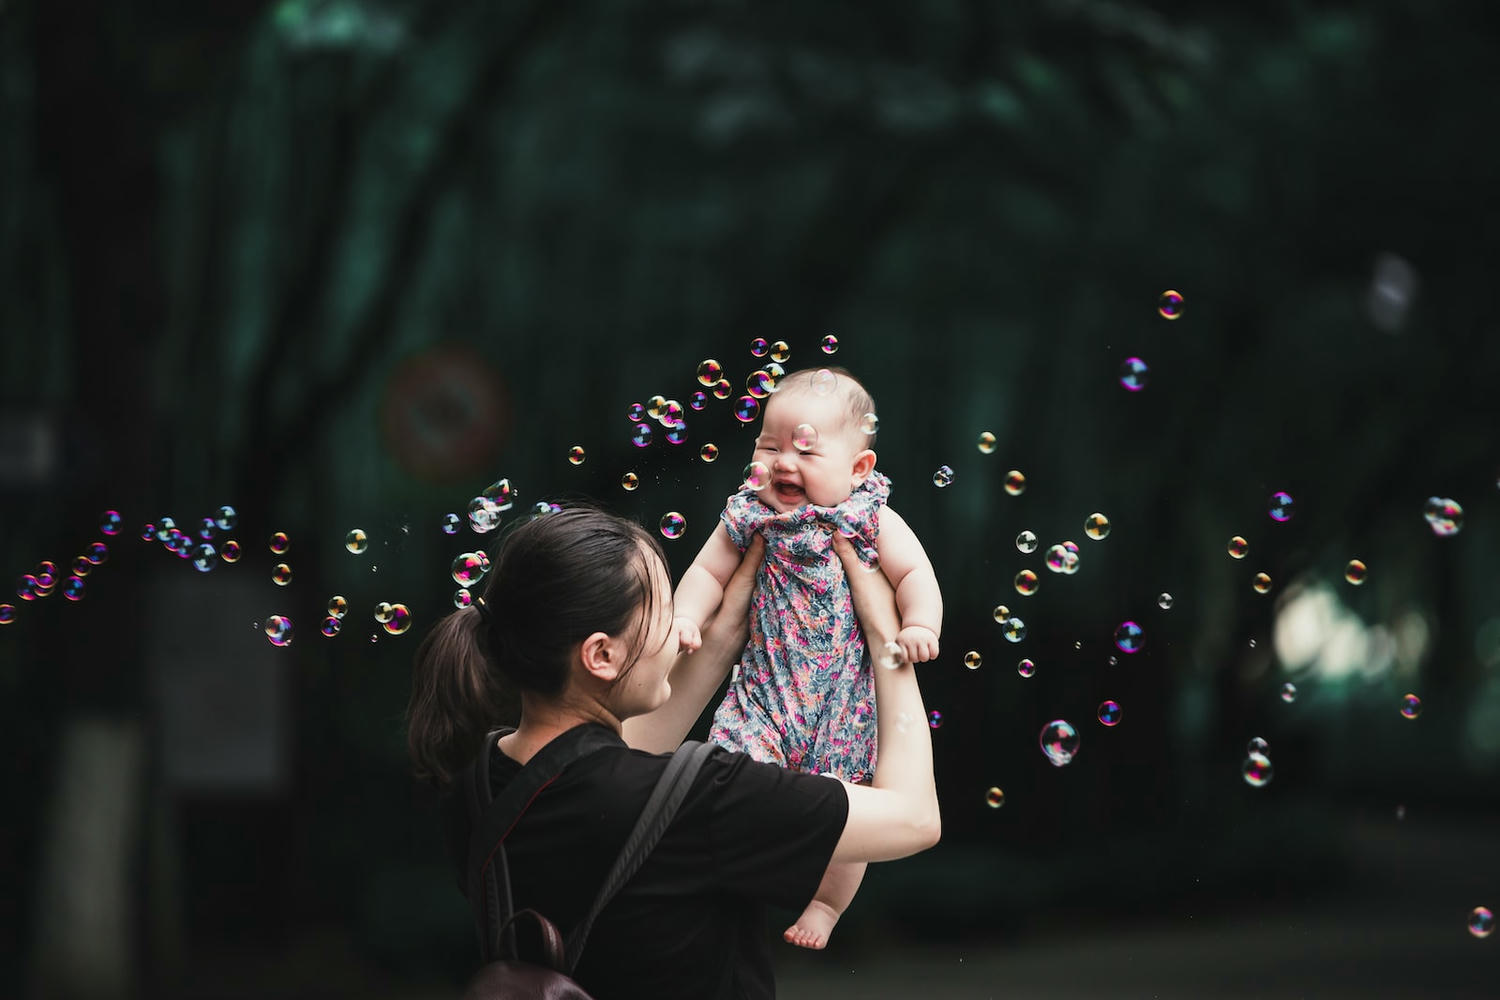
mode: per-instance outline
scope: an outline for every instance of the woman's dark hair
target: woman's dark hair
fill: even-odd
[[[571,650],[594,631],[620,637],[635,624],[628,665],[633,665],[642,649],[657,603],[656,574],[668,573],[660,544],[637,523],[596,508],[574,505],[516,525],[500,542],[483,590],[488,621],[476,605],[449,614],[434,626],[416,651],[412,692],[407,712],[408,746],[415,775],[442,788],[477,753],[484,734],[500,721],[507,696],[521,691],[549,698],[561,694],[568,682]]]

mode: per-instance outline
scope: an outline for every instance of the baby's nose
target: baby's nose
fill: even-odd
[[[794,456],[787,452],[781,452],[777,456],[773,464],[776,470],[785,472],[789,472],[795,470],[795,463]]]

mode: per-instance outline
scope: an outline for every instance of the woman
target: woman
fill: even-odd
[[[515,906],[539,910],[566,932],[583,917],[656,780],[744,646],[750,592],[764,547],[757,536],[735,574],[696,654],[678,654],[669,572],[658,542],[636,524],[600,510],[574,507],[521,524],[501,544],[488,577],[483,605],[453,613],[439,623],[418,650],[409,715],[409,746],[417,774],[443,787],[470,758],[497,717],[506,685],[520,691],[518,729],[490,746],[492,782],[498,791],[549,741],[579,724],[603,725],[620,742],[578,760],[535,798],[506,840]],[[789,771],[720,749],[712,752],[671,826],[639,872],[601,912],[573,977],[597,997],[772,997],[775,990],[763,910],[768,903],[798,911],[809,903],[829,863],[882,861],[903,857],[936,844],[940,830],[928,728],[914,673],[907,664],[875,671],[880,754],[871,786]],[[868,643],[880,649],[899,629],[893,593],[881,574],[863,572],[850,543],[837,537]],[[462,867],[469,832],[461,796],[454,796],[454,857]]]

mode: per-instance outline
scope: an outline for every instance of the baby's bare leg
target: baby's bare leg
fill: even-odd
[[[784,939],[797,946],[814,949],[824,949],[833,928],[853,898],[864,876],[867,864],[863,862],[830,864],[813,899],[795,923],[784,931]]]

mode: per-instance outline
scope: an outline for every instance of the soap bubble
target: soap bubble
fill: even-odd
[[[1294,702],[1297,696],[1297,690],[1296,685],[1290,682],[1285,682],[1282,687],[1280,694],[1281,699],[1286,703],[1290,703]]]
[[[85,594],[85,582],[81,576],[73,575],[66,578],[62,585],[63,596],[70,601],[77,601],[82,599]]]
[[[1019,661],[1017,667],[1017,671],[1020,676],[1027,679],[1035,674],[1035,664],[1031,659],[1027,658]]]
[[[143,527],[141,533],[141,539],[148,542],[154,540],[156,535],[156,525],[151,522],[147,522]]]
[[[1268,515],[1275,521],[1284,522],[1290,520],[1293,514],[1294,500],[1290,495],[1284,492],[1278,491],[1272,495],[1269,501]]]
[[[929,714],[928,721],[929,727],[934,730],[941,727],[943,720],[943,716],[941,712],[937,710],[932,710]]]
[[[98,565],[102,564],[107,561],[108,555],[108,548],[106,544],[100,541],[92,542],[85,553],[85,557],[91,564]],[[55,565],[51,567],[55,571]]]
[[[224,542],[221,548],[220,555],[224,562],[229,563],[235,563],[241,558],[242,550],[240,543],[233,539],[229,539]]]
[[[1413,693],[1409,693],[1403,696],[1400,711],[1402,716],[1408,719],[1415,719],[1421,714],[1422,704],[1420,697]]]
[[[394,604],[382,601],[376,604],[374,611],[374,618],[377,623],[383,624],[390,621],[394,613]]]
[[[706,463],[713,463],[719,456],[720,450],[717,445],[711,443],[706,443],[700,448],[699,455],[701,460]]]
[[[580,465],[585,461],[586,453],[583,446],[576,444],[569,449],[568,458],[569,463],[575,466]]]
[[[835,335],[829,334],[822,337],[821,348],[824,354],[832,355],[837,352],[839,344],[838,339]]]
[[[1441,537],[1452,536],[1462,529],[1464,514],[1462,506],[1456,501],[1450,498],[1441,498],[1433,496],[1428,499],[1425,506],[1424,515],[1434,533]]]
[[[1010,470],[1007,474],[1004,486],[1006,492],[1012,496],[1019,496],[1026,490],[1026,478],[1024,474],[1017,470]]]
[[[1365,563],[1358,559],[1351,559],[1345,567],[1345,578],[1351,585],[1358,586],[1363,584],[1367,575],[1367,568]]]
[[[707,394],[700,390],[696,390],[690,394],[689,403],[690,408],[696,411],[701,411],[707,406]]]
[[[366,533],[360,529],[356,528],[346,533],[345,546],[348,551],[354,554],[363,554],[368,549],[368,541]]]
[[[723,367],[717,360],[710,358],[702,361],[697,368],[697,378],[700,384],[706,387],[714,384],[723,374]]]
[[[721,400],[726,399],[732,394],[733,386],[727,378],[721,378],[709,389],[714,397]]]
[[[1098,706],[1097,715],[1099,722],[1107,727],[1113,727],[1121,721],[1122,715],[1122,709],[1118,702],[1111,700],[1105,700]]]
[[[205,517],[200,520],[198,534],[200,539],[207,540],[212,540],[215,536],[216,523],[213,518]]]
[[[751,395],[742,396],[736,401],[733,412],[736,419],[742,423],[748,423],[754,421],[759,414],[760,406],[759,402]]]
[[[637,489],[639,485],[639,478],[635,472],[625,472],[621,478],[621,485],[624,490],[629,491],[633,491]]]
[[[1116,666],[1118,663],[1118,657],[1111,655],[1107,658],[1107,662],[1109,666]]]
[[[409,629],[411,622],[411,614],[408,608],[403,604],[398,603],[392,605],[390,618],[382,624],[387,634],[398,635],[403,634]]]
[[[277,531],[270,536],[269,545],[270,551],[274,554],[285,554],[289,549],[289,537],[285,532]]]
[[[485,568],[478,554],[474,552],[465,552],[454,558],[450,568],[451,576],[455,583],[462,587],[470,587],[484,575]]]
[[[1139,624],[1130,620],[1121,623],[1114,632],[1114,640],[1117,647],[1124,653],[1133,654],[1140,651],[1144,645],[1144,630]]]
[[[1247,540],[1241,536],[1236,535],[1229,540],[1227,548],[1228,553],[1232,558],[1239,559],[1243,559],[1248,552],[1249,545]]]
[[[457,514],[451,512],[444,515],[441,522],[441,528],[444,534],[450,535],[454,535],[458,532],[461,520]]]
[[[272,579],[275,584],[283,587],[289,585],[292,580],[293,575],[290,566],[285,563],[279,563],[273,568]]]
[[[1174,603],[1174,598],[1170,593],[1162,592],[1158,597],[1157,602],[1159,607],[1163,610],[1170,610]]]
[[[991,808],[999,808],[1004,805],[1005,797],[1003,790],[996,786],[991,786],[986,793],[986,804]]]
[[[330,638],[338,634],[341,630],[342,624],[339,618],[330,616],[324,618],[321,627],[321,631],[323,635]]]
[[[789,346],[785,341],[777,341],[770,346],[770,354],[773,361],[783,363],[787,361],[790,355]]]
[[[880,421],[877,415],[872,412],[868,412],[861,417],[859,427],[862,432],[867,435],[874,435],[878,433]]]
[[[290,645],[293,638],[293,626],[289,617],[281,615],[271,615],[265,620],[264,631],[270,642],[274,645],[282,647]]]
[[[667,400],[664,396],[657,394],[649,398],[646,405],[647,414],[654,419],[660,419],[663,415],[665,411]]]
[[[653,432],[651,425],[643,422],[633,426],[631,434],[631,442],[635,447],[642,448],[647,447],[652,440]]]
[[[454,592],[453,602],[454,608],[461,609],[470,607],[473,603],[473,596],[470,590],[466,588],[460,588]]]
[[[743,475],[744,485],[751,490],[757,492],[766,488],[771,482],[771,474],[769,469],[763,462],[755,461],[750,463],[744,468]]]
[[[970,650],[964,656],[964,660],[965,666],[972,670],[977,669],[982,665],[982,656],[978,651]]]
[[[668,429],[665,435],[665,439],[669,444],[676,445],[684,443],[687,439],[687,430],[685,426],[679,425]]]
[[[1264,594],[1268,593],[1272,587],[1272,581],[1270,576],[1263,572],[1255,574],[1252,584],[1253,588],[1257,593]]]
[[[1486,938],[1492,933],[1494,926],[1494,919],[1492,911],[1484,906],[1477,906],[1471,911],[1468,921],[1468,931],[1476,938]]]
[[[1270,758],[1263,753],[1249,753],[1242,765],[1241,773],[1245,782],[1253,787],[1263,787],[1273,778],[1274,770]]]
[[[1183,296],[1179,292],[1170,289],[1161,293],[1158,304],[1158,312],[1164,319],[1175,320],[1181,317],[1183,305]]]
[[[1076,548],[1069,548],[1067,543],[1061,543],[1049,547],[1045,556],[1045,562],[1048,569],[1056,573],[1063,573],[1069,575],[1076,573],[1079,565],[1080,558]]]
[[[1014,587],[1019,594],[1029,596],[1036,593],[1039,583],[1037,575],[1031,569],[1023,569],[1017,573],[1014,579]]]
[[[158,542],[165,543],[173,530],[176,529],[175,520],[169,516],[164,516],[156,523],[154,532],[155,538]]]
[[[750,351],[752,355],[757,358],[765,357],[769,350],[769,343],[763,338],[756,337],[750,343]]]
[[[477,496],[470,503],[468,511],[468,518],[471,529],[476,533],[483,534],[493,530],[498,526],[500,519],[500,514],[496,505],[488,499],[482,496]]]
[[[123,519],[118,511],[112,509],[102,512],[100,524],[100,530],[103,534],[112,536],[118,534],[121,529]]]
[[[857,537],[859,530],[859,518],[857,514],[842,504],[834,510],[834,527],[843,537],[851,538]]]
[[[327,614],[336,618],[342,618],[347,612],[348,605],[346,599],[340,595],[336,595],[329,600],[327,607]]]
[[[1037,536],[1031,530],[1024,530],[1016,536],[1015,543],[1017,550],[1024,554],[1030,554],[1035,552],[1038,546]]]
[[[1086,535],[1094,540],[1102,540],[1109,535],[1111,528],[1108,518],[1101,513],[1096,512],[1086,518],[1084,525]]]
[[[991,454],[996,450],[997,444],[996,436],[992,432],[984,431],[979,436],[977,443],[978,450],[984,454]]]
[[[1121,385],[1129,391],[1136,392],[1144,388],[1147,384],[1149,370],[1147,365],[1140,357],[1129,357],[1121,364],[1119,381]]]
[[[669,539],[675,539],[681,537],[685,530],[686,521],[683,515],[674,510],[663,515],[660,521],[660,531],[663,536]]]
[[[805,452],[811,450],[819,444],[819,434],[816,428],[809,424],[803,423],[796,426],[793,433],[792,444],[800,452]]]
[[[1262,738],[1257,736],[1252,738],[1247,745],[1247,754],[1256,754],[1256,753],[1268,755],[1269,751],[1269,745],[1267,741]]]
[[[628,418],[633,422],[637,422],[642,421],[647,414],[645,406],[638,402],[632,402],[629,406],[627,412]]]
[[[679,401],[673,399],[667,401],[663,407],[659,422],[666,428],[680,427],[684,424],[685,410]]]
[[[9,624],[15,620],[15,606],[8,604],[0,604],[0,625]]]
[[[215,522],[219,529],[225,531],[232,531],[237,525],[237,511],[233,506],[227,505],[222,505],[218,510],[216,515]]]
[[[758,400],[766,398],[774,391],[772,387],[774,382],[773,377],[764,369],[751,372],[747,377],[745,387],[750,396]]]
[[[1017,617],[1011,617],[1004,623],[1003,634],[1007,641],[1017,644],[1027,636],[1027,628],[1023,620]]]
[[[195,548],[192,561],[195,569],[201,572],[209,572],[216,566],[219,554],[210,542],[202,542]]]
[[[1039,744],[1043,753],[1054,766],[1061,767],[1070,763],[1079,749],[1079,736],[1073,726],[1065,720],[1058,719],[1045,724],[1039,735]]]
[[[72,571],[73,575],[82,576],[86,576],[91,572],[93,565],[86,556],[77,556],[72,563]]]
[[[837,375],[825,368],[817,371],[811,379],[811,388],[815,395],[824,397],[832,395],[837,386]]]
[[[1000,624],[1004,624],[1011,616],[1010,609],[1006,606],[1002,604],[995,607],[992,614],[995,621]]]
[[[941,488],[945,488],[953,483],[954,475],[953,470],[948,465],[943,465],[933,474],[932,481],[935,486]]]

